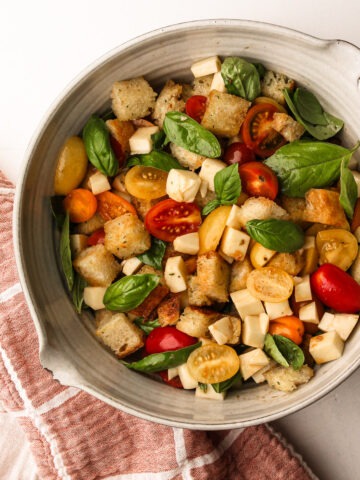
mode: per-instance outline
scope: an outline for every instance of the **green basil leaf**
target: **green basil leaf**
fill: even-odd
[[[201,390],[205,393],[207,392],[208,388],[208,384],[206,384],[199,382],[198,385]]]
[[[67,211],[63,224],[61,232],[60,243],[60,256],[63,273],[64,273],[69,291],[71,291],[73,287],[74,281],[74,272],[72,264],[71,252],[70,245],[70,225],[69,214]]]
[[[325,125],[329,124],[324,114],[325,113],[320,103],[316,97],[313,93],[303,88],[297,88],[295,92],[293,97],[293,101],[296,107],[299,114],[302,118],[304,120],[315,125]]]
[[[294,370],[298,370],[303,366],[305,359],[304,354],[300,347],[293,342],[289,339],[283,336],[279,335],[274,335],[273,337],[277,347],[281,353],[286,359],[289,364]]]
[[[282,193],[292,197],[304,197],[306,192],[311,188],[322,188],[330,185],[340,177],[340,167],[343,160],[347,161],[351,158],[352,152],[345,148],[331,143],[300,140],[285,145],[276,151],[274,154],[263,162],[275,172],[280,182]]]
[[[141,317],[139,317],[134,320],[134,322],[140,329],[144,331],[147,336],[152,330],[156,328],[161,326],[158,320],[159,319],[151,320],[146,320]]]
[[[105,293],[103,301],[105,306],[107,309],[122,312],[126,312],[135,308],[140,305],[151,292],[158,284],[160,279],[158,275],[150,274],[140,274],[138,275],[130,275],[122,278],[108,287]]]
[[[268,219],[266,220],[251,220],[246,223],[246,229],[251,238],[252,238],[265,247],[269,249],[284,253],[291,253],[301,248],[304,244],[305,238],[303,230],[296,224],[290,221],[275,219]]]
[[[102,173],[107,176],[115,176],[119,167],[118,161],[110,145],[110,135],[105,123],[102,119],[94,115],[92,115],[83,129],[83,138],[87,155],[91,164],[97,168]]]
[[[228,92],[228,93],[236,95],[251,101],[260,95],[261,92],[260,77],[258,70],[254,65],[239,57],[228,57],[223,61],[221,68],[221,74]]]
[[[159,131],[151,135],[152,144],[153,146],[153,150],[160,150],[166,145],[167,141],[165,132],[163,130],[159,130]]]
[[[241,191],[241,182],[238,169],[238,164],[233,164],[217,172],[214,178],[215,193],[221,205],[231,205],[235,203],[240,195]]]
[[[273,337],[271,334],[267,333],[265,337],[264,348],[265,353],[275,361],[279,364],[285,367],[289,367],[289,364],[285,357],[282,354],[277,346]]]
[[[219,206],[220,206],[220,203],[218,199],[216,198],[207,203],[203,208],[202,211],[202,215],[205,216],[212,212],[215,209]]]
[[[163,127],[167,137],[170,141],[179,146],[194,153],[211,158],[218,158],[221,154],[221,147],[217,138],[209,131],[203,127],[197,122],[187,115],[183,113],[173,111],[166,114]]]
[[[157,372],[178,366],[186,362],[191,352],[200,347],[202,342],[198,342],[198,343],[178,350],[162,352],[162,353],[151,354],[136,362],[130,363],[122,362],[126,367],[138,371],[148,373],[153,373]]]
[[[259,74],[260,80],[264,78],[266,71],[266,69],[263,64],[259,63],[253,63],[253,64],[257,70]]]
[[[84,293],[84,289],[87,285],[87,283],[83,277],[76,272],[75,271],[74,283],[72,291],[72,297],[73,301],[76,311],[80,314],[82,310],[83,301],[84,301],[83,295]]]
[[[62,196],[53,196],[50,198],[51,206],[51,211],[55,219],[56,224],[57,228],[61,229],[64,223],[65,219],[65,212],[63,206],[63,201],[64,197]]]
[[[340,175],[340,203],[344,210],[347,216],[351,219],[354,213],[355,204],[357,200],[357,185],[353,175],[347,166],[348,162],[343,160],[341,164]]]
[[[226,391],[235,386],[236,385],[241,384],[242,380],[242,376],[239,370],[234,376],[227,380],[218,383],[212,384],[212,386],[217,393],[221,393]]]
[[[138,165],[146,166],[160,169],[168,172],[172,169],[184,169],[176,159],[169,154],[162,151],[154,150],[147,154],[142,154],[130,156],[126,167],[130,167]]]
[[[137,256],[137,258],[145,264],[153,267],[158,270],[162,270],[162,262],[165,252],[167,244],[163,241],[152,236],[151,244],[151,248],[143,254]]]

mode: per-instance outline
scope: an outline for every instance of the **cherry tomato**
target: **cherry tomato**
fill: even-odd
[[[126,200],[120,196],[113,193],[109,191],[105,191],[97,196],[98,206],[98,211],[102,218],[106,221],[113,219],[125,213],[131,213],[137,215],[136,208]]]
[[[104,244],[105,238],[105,233],[103,228],[100,228],[92,233],[88,238],[87,241],[87,245],[89,246],[93,246],[99,244]]]
[[[284,137],[274,130],[271,125],[272,123],[274,113],[279,111],[278,106],[268,103],[260,103],[250,108],[241,127],[241,132],[243,140],[247,147],[254,151],[256,154],[262,158],[266,158],[270,156],[279,148],[286,143]]]
[[[239,172],[241,179],[243,191],[251,196],[262,196],[274,200],[278,193],[278,181],[275,173],[266,165],[260,162],[248,162],[239,166]]]
[[[175,327],[169,326],[163,327],[157,327],[150,332],[146,339],[145,344],[145,350],[147,354],[161,353],[167,351],[171,351],[176,350],[187,347],[196,343],[197,339],[186,334],[182,332]]]
[[[235,350],[227,345],[220,345],[212,343],[213,344],[206,344],[194,350],[188,357],[187,364],[190,374],[199,382],[208,384],[211,383],[216,383],[224,381],[236,374],[240,366],[240,360]]]
[[[269,328],[269,333],[272,335],[281,335],[291,340],[299,346],[302,342],[303,337],[305,329],[304,323],[295,316],[284,316],[271,321]]]
[[[355,205],[354,212],[351,224],[351,231],[353,232],[357,231],[356,230],[360,225],[360,198],[358,198]]]
[[[182,389],[183,387],[180,379],[179,376],[177,376],[171,379],[168,378],[168,374],[167,370],[163,370],[165,371],[158,372],[163,381],[167,384],[175,388],[177,388]]]
[[[69,213],[70,221],[76,223],[81,223],[86,221],[93,217],[96,212],[97,208],[97,199],[90,190],[84,189],[75,189],[70,192],[65,198],[63,202],[64,208]]]
[[[156,199],[166,195],[166,185],[168,174],[167,172],[156,168],[144,166],[135,166],[127,172],[125,179],[125,187],[129,194],[137,198],[149,200]]]
[[[251,162],[256,161],[256,157],[254,152],[247,147],[244,143],[239,142],[235,142],[230,144],[225,151],[223,159],[226,163],[230,165],[236,163],[240,165],[247,162]]]
[[[347,273],[335,265],[327,263],[320,266],[310,277],[310,281],[312,290],[322,303],[331,308],[342,313],[355,313],[360,311],[360,285]]]
[[[206,96],[198,95],[194,95],[189,98],[186,102],[185,108],[186,114],[195,120],[200,123],[205,112],[206,108],[207,101],[207,97]]]
[[[145,220],[145,226],[149,233],[155,237],[165,241],[171,242],[178,236],[197,231],[201,222],[201,215],[199,207],[195,203],[177,202],[171,199],[167,199],[158,203],[151,208],[146,215]]]

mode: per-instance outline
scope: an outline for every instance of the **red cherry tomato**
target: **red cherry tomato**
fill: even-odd
[[[170,326],[164,327],[157,327],[153,330],[150,333],[147,337],[145,343],[145,349],[147,354],[162,353],[162,352],[176,350],[187,347],[196,343],[197,339],[186,334],[182,332],[174,327]]]
[[[104,244],[105,237],[105,233],[103,228],[100,228],[92,233],[88,238],[87,241],[87,245],[89,246],[93,246],[99,244]]]
[[[168,377],[168,373],[166,369],[165,371],[158,372],[160,376],[165,383],[175,388],[183,388],[180,378],[177,376],[169,380]]]
[[[277,106],[269,103],[259,103],[249,109],[241,128],[241,132],[243,140],[247,147],[253,150],[256,154],[262,158],[266,158],[270,156],[279,148],[286,143],[284,137],[274,130],[271,125],[273,120],[274,113],[280,111]]]
[[[243,191],[251,196],[262,196],[274,200],[278,193],[278,181],[274,172],[266,165],[260,162],[248,162],[239,166],[239,172],[242,184]]]
[[[189,98],[186,102],[185,108],[186,114],[195,120],[200,123],[204,114],[206,109],[207,97],[200,95],[194,95]]]
[[[331,308],[342,313],[355,313],[360,311],[360,285],[347,273],[338,267],[332,264],[327,263],[322,265],[311,275],[310,280],[312,290],[322,303]]]
[[[230,145],[226,148],[223,159],[226,163],[230,165],[236,163],[240,165],[247,162],[251,162],[256,161],[256,157],[254,152],[247,147],[244,143],[239,142],[235,142]]]
[[[195,203],[177,202],[171,199],[167,199],[158,203],[151,208],[146,215],[144,223],[147,230],[155,237],[165,241],[171,242],[178,236],[197,231],[201,222],[201,215],[199,207]]]

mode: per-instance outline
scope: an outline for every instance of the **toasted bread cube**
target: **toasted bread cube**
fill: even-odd
[[[325,312],[318,326],[320,330],[325,332],[336,331],[342,340],[345,342],[358,322],[359,316],[358,314],[342,314],[340,313],[332,314],[328,312]]]
[[[161,302],[157,309],[158,319],[161,326],[174,325],[176,324],[180,317],[180,295],[175,294],[171,294]]]
[[[232,205],[232,207],[226,222],[226,226],[231,227],[235,229],[240,229],[242,225],[241,226],[240,217],[240,207],[236,205]]]
[[[111,253],[106,249],[104,245],[99,244],[87,248],[78,255],[73,262],[73,265],[75,269],[85,280],[90,286],[101,286],[106,287],[110,285],[117,276],[121,270],[121,266],[115,259]]]
[[[187,289],[187,271],[186,266],[182,257],[181,256],[169,257],[165,265],[164,276],[166,284],[172,293],[176,293],[184,291]]]
[[[107,289],[106,287],[85,287],[84,290],[83,296],[85,304],[87,305],[94,310],[101,310],[105,308],[103,301],[104,296]]]
[[[275,112],[273,116],[273,119],[271,123],[271,127],[283,136],[288,142],[292,142],[301,138],[305,131],[305,128],[290,116],[285,113]]]
[[[183,86],[174,82],[173,80],[168,80],[163,88],[160,93],[156,101],[154,111],[152,117],[157,125],[162,128],[166,113],[173,111],[183,112],[185,108],[185,103],[182,97]]]
[[[322,364],[340,358],[342,355],[344,347],[344,343],[336,331],[330,331],[323,334],[315,336],[310,339],[309,350],[310,354],[314,359],[317,364]]]
[[[197,154],[189,151],[173,143],[170,143],[170,147],[171,153],[179,162],[183,166],[188,168],[191,170],[195,170],[201,167],[202,164],[206,157]]]
[[[130,151],[129,139],[135,131],[135,127],[131,121],[121,121],[118,119],[111,119],[106,121],[106,124],[109,130],[112,137],[120,144],[122,152],[127,155]]]
[[[285,271],[290,275],[298,275],[303,268],[305,264],[305,258],[302,252],[297,251],[293,253],[278,253],[271,258],[267,264],[269,266],[280,268]]]
[[[259,348],[263,348],[264,344],[265,336],[268,331],[269,327],[269,318],[266,313],[262,313],[258,315],[249,315],[245,316],[243,323],[242,336],[242,343],[249,346]]]
[[[197,276],[189,276],[188,279],[188,301],[190,305],[199,306],[210,306],[213,302],[207,295],[202,286]]]
[[[238,291],[246,288],[247,277],[253,269],[250,261],[247,257],[242,261],[238,261],[240,262],[235,261],[232,265],[231,270],[230,284],[229,289],[230,293]]]
[[[192,95],[197,95],[208,96],[210,92],[213,79],[213,74],[209,74],[201,77],[196,78],[193,80]]]
[[[70,247],[72,255],[72,258],[74,258],[78,255],[88,246],[87,243],[88,239],[87,235],[79,234],[74,234],[70,235]]]
[[[278,219],[287,220],[289,216],[287,212],[273,201],[267,198],[263,197],[249,197],[240,208],[241,212],[239,212],[239,220],[242,227],[245,227],[247,222],[248,221],[256,219],[259,220],[264,220],[272,218]]]
[[[212,82],[210,87],[210,91],[212,90],[216,90],[222,93],[227,93],[227,91],[223,78],[221,74],[221,71],[219,71],[214,74]]]
[[[107,176],[106,176],[98,170],[97,172],[90,176],[89,178],[89,182],[91,190],[94,195],[97,195],[106,191],[111,190],[111,186],[108,180]]]
[[[131,154],[143,154],[150,153],[153,148],[152,135],[159,131],[159,127],[155,126],[149,127],[142,127],[137,129],[134,134],[130,137],[129,142]]]
[[[343,209],[340,203],[338,192],[329,190],[312,188],[305,194],[306,205],[302,219],[309,222],[313,222],[345,228],[348,228],[348,223]]]
[[[252,375],[252,380],[253,378],[254,382],[258,384],[266,381],[264,374],[276,365],[276,362],[271,359],[269,359],[269,364],[265,366],[256,372]]]
[[[211,56],[213,57],[206,58],[193,63],[190,68],[195,78],[201,77],[219,72],[221,68],[221,62],[218,56]]]
[[[188,367],[186,363],[183,364],[177,367],[178,369],[178,374],[180,378],[181,383],[184,389],[193,389],[197,388],[198,384],[198,381],[193,378],[189,371]]]
[[[156,93],[145,79],[141,77],[117,82],[114,82],[111,93],[112,103],[112,109],[118,119],[122,121],[133,120],[145,117],[153,111],[155,104]]]
[[[289,219],[296,223],[298,222],[302,222],[303,220],[304,211],[306,207],[306,202],[304,198],[293,197],[281,196],[281,203],[283,207],[289,214]]]
[[[285,98],[283,94],[283,89],[288,89],[293,90],[295,87],[295,81],[286,77],[283,73],[278,73],[268,70],[265,74],[261,82],[261,92],[263,96],[269,97],[273,99],[282,105],[286,104]]]
[[[214,179],[216,174],[227,166],[225,163],[219,160],[206,158],[203,162],[199,174],[199,178],[203,181],[207,183],[207,187],[209,191],[215,192]]]
[[[295,370],[291,367],[277,366],[264,373],[264,376],[269,385],[273,388],[277,390],[286,392],[290,392],[296,389],[299,385],[307,383],[314,375],[314,371],[307,365],[303,365],[299,370]]]
[[[240,339],[241,327],[241,322],[239,318],[232,316],[226,316],[221,318],[208,327],[211,334],[214,339],[219,345],[228,344],[238,344]]]
[[[198,256],[197,265],[197,275],[201,287],[208,297],[215,302],[227,302],[229,294],[230,268],[228,264],[221,257],[217,252],[210,251]]]
[[[240,363],[240,371],[243,379],[246,380],[252,376],[261,369],[269,364],[270,360],[266,355],[259,347],[248,352],[239,355]]]
[[[180,202],[193,202],[199,190],[201,184],[201,180],[197,174],[193,172],[184,170],[176,169],[171,169],[168,174],[166,185],[166,192],[169,197],[174,200]]]
[[[220,248],[223,253],[228,256],[233,258],[238,261],[244,260],[247,252],[250,241],[250,236],[244,232],[238,230],[231,227],[226,227],[221,240]]]
[[[271,320],[285,316],[287,316],[292,315],[292,311],[289,305],[288,299],[280,303],[264,302],[264,304],[266,312],[269,317],[269,320]]]
[[[150,293],[140,305],[133,309],[128,312],[128,313],[137,317],[142,317],[146,319],[156,318],[155,315],[157,308],[164,299],[168,295],[169,291],[168,287],[164,285],[158,284]]]
[[[199,251],[199,234],[196,232],[187,234],[176,237],[173,243],[175,250],[181,253],[192,255],[197,255]]]
[[[87,235],[91,234],[95,231],[103,227],[105,222],[103,218],[97,213],[92,217],[88,221],[77,224],[75,229],[76,233]]]
[[[320,323],[319,322],[319,318],[317,308],[315,301],[314,301],[302,306],[299,310],[299,318],[301,321],[316,324]]]
[[[259,315],[264,312],[264,308],[262,302],[258,299],[252,296],[247,288],[231,293],[230,296],[234,304],[237,311],[242,319],[249,315]]]
[[[209,309],[204,309],[192,306],[190,306],[185,308],[179,320],[176,325],[177,329],[191,336],[198,338],[207,336],[209,326],[213,323],[219,318],[220,314],[216,312]]]
[[[207,106],[202,120],[201,125],[216,135],[227,137],[232,137],[238,133],[251,103],[246,100],[234,95],[217,91],[218,90],[212,90],[209,94]]]
[[[130,321],[125,314],[121,313],[114,314],[108,319],[100,323],[96,331],[96,335],[101,339],[103,343],[111,349],[119,358],[123,358],[144,346],[144,334],[140,328],[139,328]]]
[[[222,392],[218,393],[216,392],[211,384],[206,384],[206,388],[204,389],[198,386],[196,389],[195,393],[195,397],[197,398],[213,400],[220,400],[220,401],[224,400],[226,392]]]
[[[148,250],[151,246],[151,240],[150,235],[144,226],[143,222],[136,216],[130,213],[126,213],[109,221],[104,225],[105,235],[105,248],[119,258],[124,259],[141,254]]]
[[[127,276],[135,274],[141,267],[144,264],[136,257],[132,257],[123,261],[121,265],[122,265],[122,273]]]

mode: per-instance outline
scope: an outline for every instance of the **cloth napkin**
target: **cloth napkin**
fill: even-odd
[[[38,468],[39,478],[49,480],[67,479],[86,480],[100,479],[115,480],[168,480],[172,479],[253,480],[306,480],[316,478],[296,453],[276,434],[266,425],[215,432],[194,431],[164,426],[139,419],[114,408],[79,389],[63,386],[53,379],[51,373],[40,366],[38,354],[38,341],[35,329],[25,302],[15,265],[12,238],[12,217],[14,186],[0,173],[0,266],[1,270],[0,293],[0,399],[6,411],[15,416],[25,432]]]

